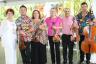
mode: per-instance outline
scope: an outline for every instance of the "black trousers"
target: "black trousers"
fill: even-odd
[[[52,64],[55,64],[56,61],[56,63],[57,64],[60,64],[60,42],[53,42],[53,36],[48,36],[49,41],[50,49],[51,56]],[[55,59],[56,57],[56,60]]]
[[[84,61],[84,53],[81,49],[82,40],[83,42],[84,40],[84,35],[80,35],[79,47],[80,53],[80,62]],[[89,62],[90,60],[90,53],[87,53],[86,56],[86,62]]]
[[[31,59],[30,55],[31,56],[30,46],[31,42],[24,42],[26,46],[26,48],[24,49],[19,48],[20,50],[23,63],[24,64],[30,64]]]
[[[46,47],[46,45],[44,45],[39,42],[32,42],[31,45],[31,64],[46,64],[47,60]]]
[[[26,54],[25,49],[20,49],[19,47],[20,50],[23,63],[24,64],[28,63],[27,62],[26,59]]]
[[[63,60],[64,64],[67,63],[67,53],[68,55],[69,63],[73,63],[73,52],[74,42],[71,42],[71,38],[70,40],[71,35],[67,35],[63,34],[62,36],[62,40],[63,52]],[[67,47],[69,50],[69,54],[67,51]]]

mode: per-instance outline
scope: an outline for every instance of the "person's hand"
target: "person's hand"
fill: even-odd
[[[27,31],[32,32],[35,30],[32,28],[31,28]]]
[[[93,24],[94,23],[90,21],[89,24],[90,25],[92,26]]]
[[[43,24],[38,27],[42,30],[46,30],[46,26]]]
[[[22,31],[20,31],[20,35],[26,36],[26,34]]]
[[[58,28],[55,26],[51,27],[55,30]]]

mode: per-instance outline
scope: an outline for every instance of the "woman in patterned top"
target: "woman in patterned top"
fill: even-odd
[[[46,64],[47,61],[46,56],[46,45],[47,41],[46,32],[46,28],[44,28],[45,26],[45,24],[43,24],[43,20],[41,20],[40,12],[38,10],[34,10],[32,16],[33,14],[32,19],[33,29],[34,31],[32,33],[32,37],[31,50],[32,54],[31,52],[32,57],[31,55],[31,60],[32,62],[30,63],[35,64]]]

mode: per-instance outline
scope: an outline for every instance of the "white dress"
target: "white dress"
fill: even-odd
[[[11,22],[7,20],[3,20],[5,21],[2,21],[0,28],[0,34],[1,40],[1,44],[4,48],[5,54],[5,58],[6,64],[17,64],[16,51],[17,42],[16,44],[17,37],[16,32],[16,26],[15,21],[11,21]]]
[[[91,53],[90,62],[92,63],[96,63],[96,53]],[[89,34],[89,28],[88,30],[89,27],[88,26],[83,29],[86,30]]]

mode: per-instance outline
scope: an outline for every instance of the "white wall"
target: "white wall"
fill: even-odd
[[[96,19],[96,0],[94,0],[92,4],[93,13],[94,13]]]

